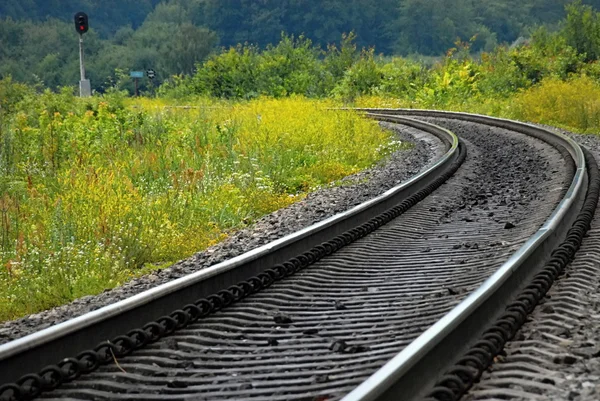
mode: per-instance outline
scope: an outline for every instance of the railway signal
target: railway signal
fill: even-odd
[[[76,30],[79,34],[83,34],[87,32],[89,28],[88,21],[88,15],[83,12],[77,12],[74,17]]]
[[[84,12],[79,12],[74,15],[75,28],[80,37],[79,40],[80,68],[80,97],[87,97],[91,96],[91,84],[89,80],[85,78],[84,56],[83,47],[83,34],[87,32],[89,28],[88,17]]]

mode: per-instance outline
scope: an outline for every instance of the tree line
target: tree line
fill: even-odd
[[[339,46],[345,34],[353,32],[356,48],[372,48],[385,55],[411,55],[440,56],[453,46],[457,39],[470,42],[471,52],[491,51],[499,44],[510,44],[522,36],[528,36],[534,27],[545,24],[550,31],[558,29],[557,23],[565,17],[566,0],[325,0],[317,2],[302,0],[121,0],[94,1],[56,0],[8,0],[0,3],[0,78],[11,75],[14,80],[38,84],[53,88],[64,85],[75,85],[78,80],[78,39],[73,27],[72,16],[77,11],[86,11],[90,17],[91,30],[85,37],[87,71],[95,89],[101,92],[123,80],[125,86],[127,71],[153,68],[158,74],[156,85],[176,74],[190,75],[212,54],[234,51],[239,43],[247,49],[263,50],[280,42],[282,32],[309,40],[312,47],[326,51],[333,43]],[[600,6],[600,0],[590,0],[583,2],[594,8]],[[580,29],[596,29],[587,22]]]

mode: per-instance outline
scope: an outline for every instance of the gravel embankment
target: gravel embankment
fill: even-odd
[[[344,179],[342,186],[322,188],[310,194],[300,202],[266,216],[249,228],[238,231],[222,242],[185,260],[180,261],[170,267],[133,280],[118,288],[106,291],[100,295],[83,297],[69,304],[0,325],[0,344],[16,339],[134,295],[167,282],[239,255],[346,210],[382,193],[419,172],[443,154],[443,147],[440,141],[411,128],[401,127],[383,123],[385,127],[393,129],[399,140],[414,142],[415,146],[409,150],[398,152],[380,165]]]

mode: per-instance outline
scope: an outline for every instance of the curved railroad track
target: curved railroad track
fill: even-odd
[[[241,256],[64,323],[0,346],[0,384],[0,400],[32,399],[193,400],[245,399],[258,400],[371,400],[423,398],[456,399],[474,382],[520,325],[551,281],[548,264],[556,271],[572,257],[592,219],[598,195],[598,174],[593,157],[585,157],[581,148],[570,139],[530,125],[466,114],[408,110],[367,110],[371,118],[416,128],[443,141],[447,151],[435,164],[407,182],[362,205]]]

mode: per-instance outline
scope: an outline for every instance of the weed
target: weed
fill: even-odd
[[[77,99],[70,92],[36,94],[23,92],[21,86],[11,91],[19,98],[10,104],[10,110],[0,115],[0,314],[2,321],[35,312],[114,287],[134,277],[191,255],[225,238],[229,232],[300,199],[306,191],[370,166],[396,149],[390,133],[384,132],[376,124],[353,113],[331,110],[335,104],[327,101],[310,101],[298,96],[279,100],[264,98],[242,103],[197,99],[191,107],[179,107],[161,100],[142,99],[126,103],[119,94],[85,100]]]

